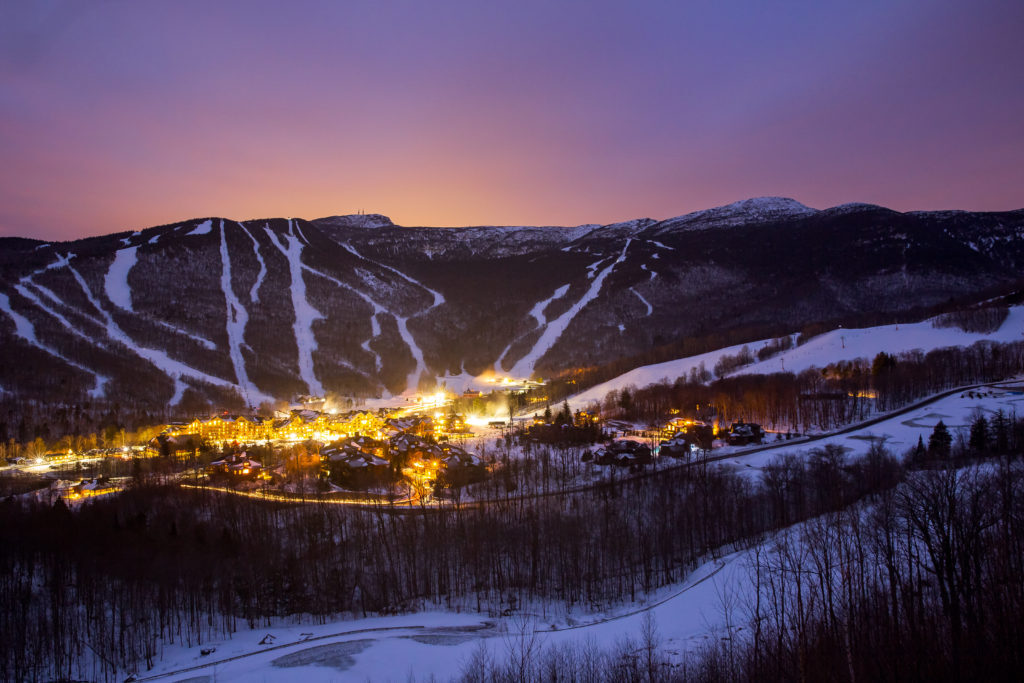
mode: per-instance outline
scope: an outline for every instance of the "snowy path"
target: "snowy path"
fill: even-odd
[[[532,375],[536,362],[553,347],[568,326],[580,311],[599,295],[604,281],[617,265],[625,260],[627,251],[632,240],[628,238],[618,258],[597,274],[588,290],[576,303],[560,316],[546,325],[543,333],[532,349],[515,364],[510,373],[513,377],[528,377]]]
[[[131,291],[128,281],[128,275],[137,262],[137,246],[117,251],[104,280],[104,290],[108,299],[114,304],[127,311],[132,312]]]
[[[298,351],[298,361],[300,377],[306,383],[309,393],[316,396],[323,396],[325,392],[315,373],[312,354],[318,346],[312,328],[313,322],[324,317],[307,301],[301,256],[303,248],[303,242],[294,234],[294,222],[289,218],[289,232],[282,237],[287,241],[287,248],[278,239],[276,233],[268,229],[266,231],[273,243],[285,256],[288,261],[291,280],[290,290],[295,318],[294,333]]]
[[[229,352],[236,375],[236,379],[247,405],[253,406],[266,401],[272,402],[272,398],[262,393],[248,377],[241,348],[244,343],[244,336],[249,318],[247,311],[232,289],[231,264],[226,238],[224,223],[221,219],[220,226],[220,251],[222,264],[221,285],[225,296],[226,308],[226,325],[229,347]]]
[[[243,224],[239,223],[239,225],[252,241],[254,253],[259,265],[259,270],[255,281],[249,293],[250,303],[259,303],[259,291],[262,284],[268,271],[266,265],[259,248],[259,242],[251,232]],[[269,230],[269,224],[266,224],[265,230]]]
[[[363,256],[347,243],[338,243],[345,249],[361,260],[389,271],[431,294],[435,300],[430,306],[410,316],[401,316],[393,311],[387,311],[395,318],[400,336],[408,347],[416,365],[415,369],[408,375],[406,385],[408,390],[415,390],[422,375],[428,371],[423,352],[408,328],[408,320],[428,313],[445,302],[445,297],[439,292],[428,287],[421,282],[394,268]]]
[[[370,347],[370,343],[382,334],[378,314],[389,312],[385,308],[365,293],[331,276],[307,266],[303,266],[305,272],[321,277],[335,285],[356,295],[372,307],[373,311],[370,318],[371,326],[371,337],[361,344],[361,348],[374,356],[376,369],[379,371],[382,365],[381,356]],[[346,366],[362,374],[367,375],[350,364],[346,364]]]
[[[52,347],[38,340],[34,327],[28,319],[13,310],[9,298],[6,294],[0,293],[0,307],[14,322],[16,334],[30,344],[61,360],[67,364],[89,374],[94,378],[95,386],[89,393],[94,399],[103,397],[106,384],[110,378],[101,375],[79,363],[67,358]]]
[[[653,311],[653,306],[633,287],[629,287],[630,291],[646,306],[646,311],[645,316],[650,316]]]
[[[544,312],[548,305],[554,301],[563,297],[568,291],[570,286],[567,284],[557,288],[551,297],[537,303],[531,310],[529,314],[537,320],[538,326],[544,326],[547,322]]]

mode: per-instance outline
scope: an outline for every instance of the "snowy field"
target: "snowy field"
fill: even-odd
[[[1005,343],[1024,340],[1024,306],[1010,307],[1008,317],[997,331],[989,334],[968,333],[956,328],[935,328],[930,321],[910,324],[898,324],[856,329],[839,328],[812,338],[803,345],[788,350],[764,361],[745,366],[730,374],[766,374],[785,371],[797,373],[810,367],[824,367],[830,363],[864,358],[870,361],[880,352],[894,354],[919,349],[925,352],[938,348],[954,346],[969,346],[979,341],[988,340]],[[703,364],[709,373],[724,355],[736,355],[745,345],[754,354],[771,340],[762,340],[733,346],[694,356],[636,368],[613,379],[593,387],[569,399],[571,409],[584,409],[593,403],[602,401],[609,392],[629,387],[642,387],[664,381],[673,382]]]
[[[499,661],[522,647],[593,642],[599,647],[614,647],[626,638],[639,641],[645,613],[652,612],[664,651],[675,657],[722,637],[727,623],[725,604],[737,605],[737,597],[751,593],[745,553],[734,553],[706,562],[681,583],[661,589],[635,604],[603,613],[570,612],[557,605],[531,610],[531,615],[495,618],[479,614],[438,611],[396,616],[341,620],[318,626],[280,622],[271,627],[239,631],[234,637],[190,648],[175,646],[164,648],[161,660],[151,672],[140,672],[140,680],[223,682],[246,681],[398,681],[454,678],[477,649],[484,646]],[[742,455],[715,463],[755,473],[765,464],[785,453],[800,453],[832,443],[848,448],[850,457],[863,453],[873,439],[881,439],[898,454],[915,445],[919,436],[926,440],[939,419],[946,423],[955,437],[979,413],[989,416],[1002,409],[1007,415],[1024,413],[1024,381],[1019,385],[958,393],[863,429],[807,444]],[[199,650],[212,647],[217,650],[205,656]],[[742,615],[731,614],[731,622],[742,621]],[[270,633],[273,644],[259,644]]]

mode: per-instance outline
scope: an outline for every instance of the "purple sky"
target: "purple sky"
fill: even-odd
[[[820,208],[850,201],[874,202],[902,210],[952,208],[1003,210],[1024,207],[1024,1],[887,0],[779,2],[583,1],[245,1],[36,0],[0,3],[0,234],[65,239],[212,215],[245,218],[381,212],[406,225],[602,223],[643,216],[663,218],[752,196],[783,194]]]

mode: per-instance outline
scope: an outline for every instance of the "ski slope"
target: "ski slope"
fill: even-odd
[[[799,346],[762,361],[738,369],[731,374],[767,374],[784,371],[797,373],[811,367],[824,367],[830,363],[864,358],[870,361],[880,352],[895,354],[915,350],[926,352],[939,348],[954,346],[967,346],[986,340],[1003,343],[1024,340],[1024,306],[1010,307],[1008,317],[998,330],[990,334],[969,333],[957,328],[935,328],[930,320],[908,324],[896,324],[865,328],[836,329],[813,338]],[[740,344],[697,355],[636,368],[569,398],[572,409],[582,409],[594,402],[601,402],[609,392],[629,387],[642,387],[661,382],[672,382],[702,365],[710,372],[722,356],[736,354],[746,345],[753,354],[772,340],[766,339]]]
[[[307,386],[309,393],[316,396],[323,396],[325,392],[315,373],[312,354],[318,346],[312,328],[313,323],[324,317],[307,301],[301,256],[304,244],[294,233],[294,222],[289,220],[289,232],[282,237],[287,241],[287,247],[279,241],[277,234],[268,229],[266,231],[272,242],[288,260],[291,283],[290,290],[295,319],[293,328],[298,351],[298,363],[300,377]]]
[[[543,332],[538,340],[530,350],[516,362],[510,372],[513,377],[530,377],[538,360],[553,347],[575,317],[593,300],[599,295],[604,281],[610,274],[616,266],[625,260],[632,238],[628,238],[618,258],[594,277],[590,287],[584,295],[572,306],[560,316],[546,325]]]

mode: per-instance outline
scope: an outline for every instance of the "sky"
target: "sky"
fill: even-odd
[[[1020,0],[701,1],[635,0],[498,1],[224,0],[35,0],[0,3],[0,234],[64,240],[209,216],[311,218],[362,211],[384,213],[401,225],[577,225],[643,217],[664,218],[756,196],[787,195],[817,209],[857,200],[902,209],[1008,210],[1024,207],[1024,5]]]

